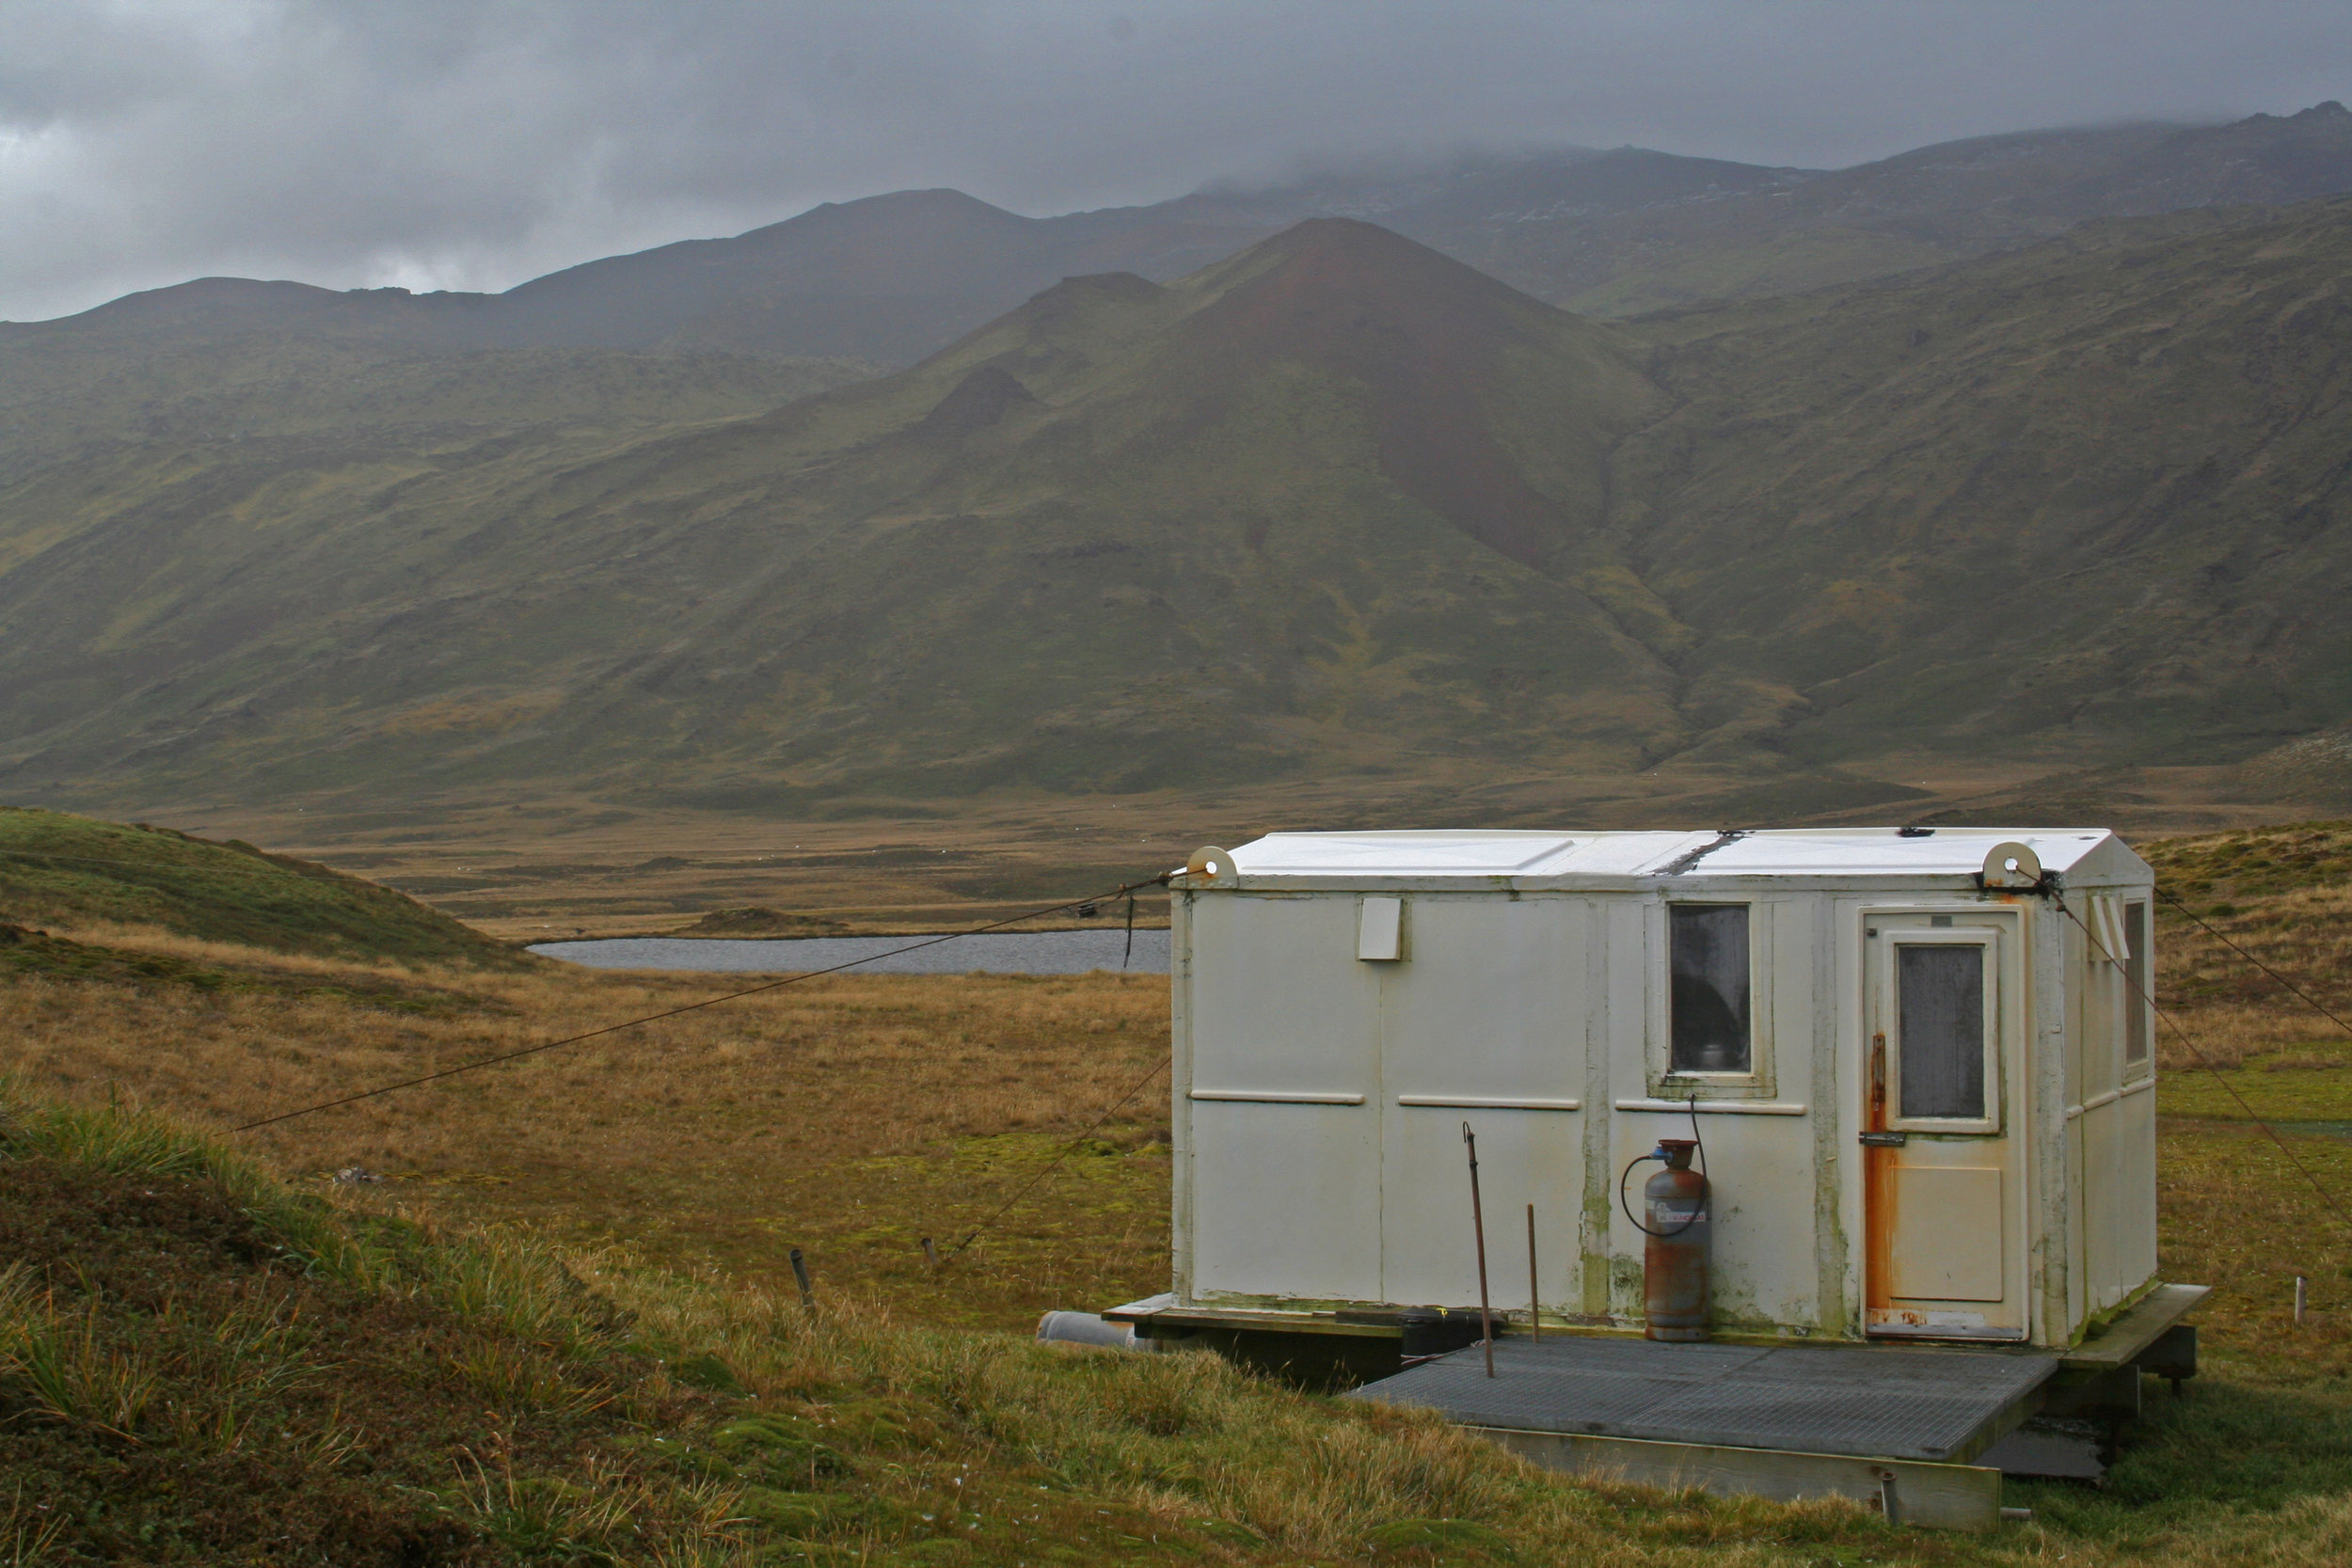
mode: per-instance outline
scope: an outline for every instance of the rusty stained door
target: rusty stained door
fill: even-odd
[[[1866,1329],[1871,1336],[2010,1340],[2027,1338],[2026,1216],[2022,1138],[2022,946],[2013,913],[1972,911],[1951,914],[1892,912],[1866,916],[1865,1200]]]

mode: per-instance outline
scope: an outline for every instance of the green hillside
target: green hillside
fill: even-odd
[[[1716,693],[1714,746],[1757,737],[1800,759],[1858,756],[1893,746],[2152,762],[2233,762],[2352,713],[2352,496],[2342,454],[2352,446],[2352,201],[2337,198],[2225,223],[2183,216],[2091,226],[2052,245],[1889,283],[1647,320],[1642,329],[1662,346],[1653,369],[1679,406],[1618,452],[1619,537],[1691,638],[1679,667],[1692,686]]]
[[[1368,225],[1311,224],[1168,288],[1117,275],[1064,284],[915,370],[747,419],[581,453],[514,442],[356,464],[332,451],[135,452],[20,485],[0,515],[58,518],[67,531],[0,578],[0,776],[40,791],[135,775],[143,787],[268,789],[559,776],[719,804],[769,804],[814,787],[955,790],[1014,781],[1059,786],[1243,777],[1338,758],[1382,766],[1413,750],[1631,759],[1672,717],[1668,675],[1626,626],[1655,611],[1597,544],[1611,445],[1663,407],[1628,343]]]
[[[676,421],[119,443],[0,486],[0,784],[23,798],[97,802],[398,786],[416,796],[523,784],[733,810],[790,811],[825,793],[961,794],[996,785],[1113,789],[1483,768],[1623,774],[1672,761],[1748,781],[1808,776],[1898,748],[2074,767],[2259,759],[2288,782],[2332,765],[2291,749],[2352,719],[2344,471],[2352,199],[2097,224],[2043,245],[1892,280],[1600,325],[1553,309],[1384,230],[1340,219],[1306,224],[1169,285],[1124,273],[1068,280],[911,370],[731,418],[691,399]]]
[[[259,285],[223,279],[185,285],[173,311],[131,313],[121,320],[0,325],[0,483],[20,483],[52,466],[66,466],[68,483],[87,465],[126,461],[204,463],[258,442],[271,453],[359,464],[387,451],[464,450],[481,440],[557,442],[751,413],[875,373],[873,367],[852,360],[755,358],[719,353],[660,356],[591,349],[454,350],[403,341],[377,307],[291,284]],[[319,295],[338,308],[313,310],[304,295]],[[204,309],[205,295],[220,295],[218,314]]]
[[[266,853],[235,840],[222,845],[167,830],[114,823],[38,809],[0,807],[0,924],[22,928],[103,923],[161,927],[183,936],[263,949],[346,959],[510,967],[531,959],[394,891],[310,862]],[[72,968],[56,959],[105,953],[64,954],[42,945],[51,968]],[[112,974],[107,962],[95,961],[79,967]]]

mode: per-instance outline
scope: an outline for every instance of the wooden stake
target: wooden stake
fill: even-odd
[[[929,1266],[935,1272],[939,1266],[940,1260],[932,1238],[927,1235],[921,1238],[920,1246]]]
[[[2305,1276],[2295,1276],[2294,1304],[2294,1323],[2299,1327],[2304,1323],[2307,1306],[2307,1280]]]
[[[1494,1377],[1492,1347],[1493,1333],[1486,1253],[1484,1243],[1483,1222],[1474,1136],[1469,1122],[1464,1121],[1462,1130],[1468,1154],[1481,1302],[1481,1316],[1486,1375],[1489,1378]]]
[[[1535,1215],[1534,1207],[1531,1201],[1527,1206],[1531,1315],[1530,1320],[1531,1340],[1538,1340],[1540,1337],[1540,1300],[1537,1265]]]

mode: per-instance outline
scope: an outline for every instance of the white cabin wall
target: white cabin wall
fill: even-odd
[[[1199,895],[1182,887],[1170,890],[1170,945],[1171,1045],[1169,1081],[1170,1109],[1170,1221],[1171,1287],[1180,1300],[1194,1300],[1193,1237],[1193,1164],[1189,1090],[1192,1080],[1192,1026],[1189,1002],[1193,969],[1191,940],[1192,916]]]
[[[2044,911],[2055,929],[2061,955],[2055,978],[2062,995],[2066,1035],[2063,1055],[2065,1081],[2061,1098],[2065,1116],[2062,1162],[2068,1288],[2065,1318],[2055,1325],[2054,1338],[2064,1340],[2088,1308],[2093,1246],[2090,1231],[2093,1217],[2091,1157],[2082,1115],[2084,1086],[2090,1070],[2084,1035],[2088,1022],[2084,937],[2074,924],[2054,909]]]
[[[2149,1032],[2145,1063],[2128,1071],[2122,1097],[2117,1177],[2126,1195],[2118,1206],[2119,1223],[2130,1240],[2122,1256],[2124,1282],[2129,1292],[2155,1280],[2159,1265],[2157,1197],[2157,1061],[2153,1037],[2159,1027],[2153,995],[2147,997],[2145,1026]],[[2154,945],[2156,902],[2153,879],[2129,889],[2127,896],[2146,903],[2147,916],[2137,938],[2151,944],[2143,973],[2147,985],[2153,985],[2159,957]]]
[[[1189,1083],[1179,1111],[1189,1120],[1190,1289],[1194,1298],[1242,1297],[1327,1302],[1380,1300],[1378,981],[1374,966],[1357,959],[1357,899],[1345,895],[1212,895],[1196,899],[1189,914]],[[1354,1096],[1354,1103],[1285,1102],[1284,1096]],[[1264,1100],[1202,1098],[1255,1094]]]
[[[1863,899],[1824,895],[1811,902],[1812,963],[1817,1002],[1812,1025],[1813,1069],[1807,1119],[1815,1153],[1815,1259],[1819,1307],[1818,1332],[1832,1338],[1858,1338],[1863,1335],[1865,1290],[1865,1196],[1858,1138],[1864,1125],[1863,1098],[1865,1084]]]
[[[1638,952],[1642,933],[1637,911],[1629,899],[1585,898],[1585,1085],[1581,1116],[1582,1196],[1578,1227],[1580,1293],[1576,1315],[1589,1323],[1605,1323],[1612,1317],[1613,1241],[1616,1208],[1611,1186],[1615,1148],[1615,1116],[1612,1102],[1615,1071],[1613,1023],[1625,1004],[1621,973],[1625,965],[1612,961],[1629,939]],[[1639,1006],[1639,990],[1633,991],[1633,1005]]]
[[[1535,1205],[1543,1307],[1551,1317],[1581,1309],[1578,1221],[1583,1188],[1581,1118],[1584,1114],[1587,900],[1554,895],[1410,895],[1406,905],[1406,944],[1403,961],[1373,963],[1380,992],[1383,1299],[1401,1304],[1469,1305],[1476,1300],[1476,1258],[1462,1128],[1467,1122],[1477,1134],[1492,1300],[1517,1313],[1528,1306],[1527,1205]]]
[[[2118,1238],[2118,1299],[2126,1299],[2157,1276],[2158,1261],[2156,1192],[2156,1095],[2153,1077],[2140,1089],[2128,1088],[2115,1104],[2112,1179],[2118,1185],[2118,1196],[2113,1211]]]
[[[2154,1275],[2154,1100],[2152,1070],[2127,1079],[2123,1054],[2129,1016],[2128,980],[2122,966],[2103,959],[2097,947],[2070,920],[2069,930],[2077,963],[2072,974],[2081,997],[2078,1034],[2083,1072],[2076,1099],[2070,1102],[2081,1199],[2086,1312],[2103,1314],[2123,1303]],[[2148,889],[2104,888],[2095,895],[2153,903]],[[2071,897],[2068,904],[2089,923],[2090,891]]]
[[[2086,1313],[2100,1312],[2120,1299],[2122,1268],[2116,1226],[2120,1189],[2112,1164],[2118,1148],[2114,1090],[2118,1087],[2121,1067],[2121,977],[2113,964],[2101,960],[2096,947],[2078,930],[2073,932],[2076,950],[2070,978],[2077,996],[2075,1038],[2081,1071],[2069,1108],[2080,1158],[2077,1175],[2080,1200],[2074,1207],[2079,1216]],[[2088,918],[2087,898],[2079,896],[2069,902]]]
[[[1720,1326],[1758,1328],[1817,1322],[1820,1298],[1814,1116],[1818,1022],[1835,1000],[1819,995],[1818,932],[1821,896],[1768,898],[1709,893],[1708,899],[1751,903],[1751,1006],[1759,1070],[1771,1088],[1769,1101],[1730,1102],[1756,1107],[1734,1112],[1702,1097],[1697,1127],[1711,1185],[1710,1291]],[[1629,1162],[1652,1150],[1661,1137],[1689,1138],[1693,1119],[1688,1112],[1627,1108],[1620,1102],[1648,1100],[1668,1025],[1664,991],[1663,922],[1651,917],[1660,900],[1646,895],[1609,898],[1612,974],[1608,1020],[1612,1117],[1611,1151],[1598,1198],[1610,1212],[1612,1317],[1629,1325],[1643,1319],[1643,1260],[1646,1239],[1623,1212],[1617,1186]],[[1634,1169],[1622,1202],[1641,1213],[1641,1184],[1660,1167],[1652,1161]]]
[[[2034,1228],[2028,1259],[2035,1308],[2032,1339],[2044,1344],[2068,1344],[2083,1312],[2080,1151],[2069,1108],[2077,1069],[2071,1021],[2074,1006],[2070,995],[2071,921],[2044,903],[2022,903],[2026,930],[2029,1043],[2026,1104],[2031,1179],[2028,1211]]]
[[[1526,1293],[1525,1203],[1537,1203],[1546,1310],[1572,1320],[1641,1323],[1643,1237],[1617,1208],[1618,1173],[1663,1136],[1689,1136],[1688,1114],[1618,1106],[1649,1098],[1664,1038],[1662,923],[1655,892],[1405,892],[1405,958],[1392,963],[1357,958],[1358,893],[1180,892],[1174,931],[1176,1278],[1186,1299],[1298,1304],[1475,1299],[1459,1124],[1471,1119],[1480,1135],[1495,1303],[1518,1310]],[[1716,1189],[1714,1277],[1724,1327],[1779,1325],[1838,1338],[1860,1334],[1865,1273],[1863,1163],[1857,1156],[1865,1054],[1863,911],[1910,900],[1851,886],[1756,896],[1755,1015],[1769,1060],[1769,1102],[1797,1115],[1702,1111],[1700,1130]],[[2025,989],[2022,1118],[2035,1340],[2064,1344],[2085,1318],[2144,1284],[2155,1268],[2153,1094],[2139,1089],[2068,1116],[2094,1082],[2119,1089],[2121,996],[2104,998],[2078,929],[2050,904],[2019,898]],[[1581,1101],[1576,1109],[1398,1105],[1399,1095]],[[1353,1104],[1280,1102],[1283,1096],[1362,1096]],[[1742,897],[1724,883],[1690,897]],[[1192,1091],[1263,1097],[1201,1101]]]
[[[1819,896],[1757,899],[1753,904],[1757,962],[1752,974],[1757,1052],[1769,1061],[1773,1105],[1804,1107],[1794,1116],[1701,1112],[1700,1129],[1720,1177],[1714,1207],[1714,1311],[1724,1327],[1814,1323],[1818,1318],[1815,1144],[1811,1117],[1828,1110],[1815,1091],[1812,1022],[1818,1009],[1833,1001],[1815,993],[1813,915]]]
[[[1639,1183],[1629,1183],[1626,1200],[1619,1200],[1617,1182],[1629,1160],[1652,1148],[1662,1128],[1651,1114],[1615,1110],[1615,1101],[1646,1094],[1648,1016],[1652,1006],[1648,911],[1654,899],[1623,895],[1596,900],[1607,942],[1607,984],[1597,1023],[1596,1051],[1608,1067],[1605,1093],[1595,1100],[1607,1105],[1606,1154],[1597,1172],[1588,1168],[1588,1182],[1597,1177],[1599,1191],[1587,1193],[1587,1214],[1598,1208],[1602,1219],[1589,1268],[1608,1285],[1600,1315],[1618,1323],[1639,1323],[1644,1312],[1643,1258],[1645,1239],[1625,1215],[1626,1202],[1640,1212]]]

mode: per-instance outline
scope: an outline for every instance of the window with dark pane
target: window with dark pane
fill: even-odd
[[[2143,902],[2129,902],[2125,907],[2125,927],[2128,954],[2123,967],[2126,991],[2124,1061],[2135,1065],[2148,1060],[2150,1038],[2148,1002],[2151,970],[2150,954],[2149,906]]]
[[[1984,947],[1971,944],[1905,944],[1897,946],[1900,1114],[1905,1118],[1980,1119],[1985,1116]]]
[[[1671,1071],[1692,1073],[1743,1073],[1751,1070],[1750,1015],[1749,909],[1746,905],[1669,905],[1671,988]]]

